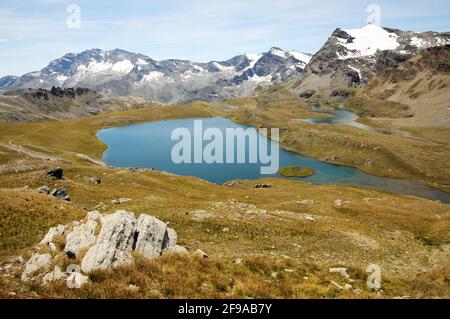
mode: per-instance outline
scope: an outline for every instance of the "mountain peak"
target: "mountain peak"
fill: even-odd
[[[335,89],[350,86],[362,86],[379,70],[387,68],[394,68],[421,50],[431,47],[442,46],[450,42],[450,34],[433,32],[419,33],[381,27],[370,23],[360,28],[350,29],[336,29],[326,43],[314,56],[308,64],[297,82],[293,85],[296,91],[301,93],[307,90],[319,90],[324,94],[330,93]],[[320,81],[316,80],[319,76]]]

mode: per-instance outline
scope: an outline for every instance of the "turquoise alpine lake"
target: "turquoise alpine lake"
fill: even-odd
[[[260,163],[230,163],[212,164],[200,163],[196,164],[190,163],[175,164],[171,155],[173,147],[179,142],[171,139],[172,132],[179,128],[188,128],[193,138],[194,120],[202,120],[203,130],[210,128],[216,128],[223,132],[223,137],[227,128],[247,130],[249,126],[237,124],[225,118],[202,118],[200,119],[186,119],[152,122],[105,129],[99,131],[96,136],[108,146],[102,157],[103,161],[109,165],[116,167],[151,168],[160,171],[166,171],[177,175],[194,176],[218,184],[233,180],[255,180],[261,178],[286,178],[277,173],[272,175],[262,175],[260,168],[268,165]],[[336,165],[324,162],[280,148],[279,153],[279,167],[294,166],[300,166],[314,169],[317,174],[304,178],[288,178],[290,179],[299,180],[317,185],[328,184],[342,184],[382,190],[397,193],[413,195],[446,203],[450,203],[450,194],[428,186],[424,183],[419,181],[402,180],[370,175],[363,172],[356,168]],[[259,135],[259,139],[267,143],[269,152],[272,144],[276,142]],[[246,143],[246,159],[250,158],[248,143]],[[203,147],[210,142],[204,141]]]

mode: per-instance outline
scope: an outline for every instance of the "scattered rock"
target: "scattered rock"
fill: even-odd
[[[130,291],[135,292],[139,292],[140,288],[138,286],[131,284],[130,284],[127,289]]]
[[[241,183],[240,183],[236,181],[227,181],[229,182],[225,182],[223,185],[223,186],[230,187],[240,187],[242,186]]]
[[[188,252],[188,250],[184,247],[177,245],[170,247],[165,251],[166,253],[181,254],[187,254]]]
[[[44,284],[48,284],[48,283],[56,281],[63,280],[67,278],[67,275],[63,272],[62,271],[60,267],[56,266],[55,266],[53,271],[45,275],[42,280]]]
[[[126,203],[132,200],[128,198],[119,198],[121,199],[116,199],[111,201],[112,204],[114,205],[118,205]]]
[[[262,188],[270,188],[273,186],[270,184],[256,184],[252,187],[255,188],[259,189]]]
[[[53,189],[50,195],[58,199],[66,201],[70,201],[70,197],[67,192],[67,190],[63,187],[61,188]]]
[[[337,199],[339,200],[335,200],[334,203],[334,207],[337,208],[341,208],[342,206],[350,204],[350,201],[345,201],[341,199]]]
[[[316,202],[315,200],[311,199],[305,199],[307,200],[298,201],[298,204],[305,206],[313,206]]]
[[[70,274],[66,281],[68,287],[76,288],[80,288],[89,282],[89,277],[82,274],[83,273],[78,272],[74,272]]]
[[[342,290],[344,289],[344,287],[334,281],[330,281],[331,284],[337,288],[337,289]]]
[[[201,221],[208,218],[212,218],[217,217],[217,215],[213,213],[203,210],[199,210],[188,213],[192,215],[192,219],[197,221]]]
[[[199,249],[197,249],[194,254],[194,256],[196,256],[202,258],[208,258],[209,256],[203,251]]]
[[[50,192],[50,191],[49,187],[45,186],[42,186],[37,189],[37,190],[39,193],[46,194],[48,195]]]
[[[348,273],[347,272],[347,268],[340,267],[338,268],[330,268],[329,271],[331,273],[338,273],[345,279],[350,279],[350,277]]]
[[[292,269],[284,269],[285,272],[289,273],[293,273],[295,271]]]
[[[89,180],[91,183],[95,184],[99,185],[97,184],[101,184],[101,179],[95,176],[91,177],[90,176]]]
[[[22,281],[26,281],[30,279],[30,276],[41,270],[47,269],[50,267],[51,263],[51,258],[52,258],[51,254],[47,253],[45,254],[38,255],[33,255],[26,263],[24,272],[22,274],[21,279]]]
[[[242,258],[238,258],[232,261],[234,262],[232,263],[237,264],[241,264],[242,262]]]
[[[46,175],[56,180],[61,180],[63,177],[63,172],[62,168],[58,168],[60,167],[52,169],[47,170]]]
[[[245,214],[258,215],[263,216],[268,215],[268,211],[265,209],[252,208],[252,209],[247,210],[245,213]]]

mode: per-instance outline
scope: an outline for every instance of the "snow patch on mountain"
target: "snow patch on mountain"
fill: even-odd
[[[382,28],[372,24],[369,24],[364,27],[357,29],[343,30],[353,38],[349,39],[343,39],[339,38],[340,44],[347,48],[349,52],[345,55],[340,57],[343,59],[368,56],[374,55],[379,50],[394,50],[398,48],[399,44],[397,41],[398,36],[394,33],[391,33]]]
[[[126,59],[126,60],[121,61],[114,64],[113,65],[111,69],[113,72],[117,72],[127,74],[134,68],[134,64],[129,60]]]
[[[273,48],[270,50],[270,54],[281,57],[281,58],[285,58],[286,56],[286,52],[278,48]]]
[[[61,84],[65,82],[68,78],[67,76],[63,75],[58,75],[57,77],[56,75],[56,80],[60,82]]]
[[[144,75],[141,81],[142,82],[150,82],[161,79],[164,77],[164,74],[160,72],[156,71],[153,71],[149,73],[145,75]]]
[[[296,59],[300,61],[304,62],[304,65],[308,64],[312,57],[312,55],[310,55],[300,52],[292,50],[288,51],[288,53],[294,57]]]
[[[260,59],[263,55],[264,54],[245,54],[245,55],[250,61],[250,62],[247,68],[243,70],[249,69],[252,69],[255,65]]]

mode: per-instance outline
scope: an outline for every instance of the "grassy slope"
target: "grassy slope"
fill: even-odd
[[[448,129],[450,122],[450,115],[448,111],[450,95],[450,49],[450,45],[447,46],[427,49],[403,63],[397,69],[386,69],[377,74],[359,94],[349,102],[349,106],[370,117],[373,113],[379,117],[395,118],[387,123],[399,127],[444,127]],[[386,109],[387,104],[392,107]],[[363,105],[362,110],[357,109]],[[408,115],[413,113],[413,117]]]
[[[178,233],[180,243],[193,251],[199,247],[210,255],[211,261],[191,260],[187,258],[167,258],[107,275],[94,276],[94,284],[82,291],[66,291],[63,286],[36,290],[44,296],[85,296],[98,297],[135,296],[126,289],[128,284],[136,284],[145,290],[139,296],[162,297],[334,297],[357,296],[349,292],[340,293],[330,285],[329,279],[343,283],[341,279],[326,274],[330,266],[350,266],[360,278],[355,286],[363,288],[363,271],[369,262],[382,265],[387,286],[384,295],[389,296],[414,293],[423,286],[415,287],[418,273],[446,270],[450,256],[448,233],[450,229],[450,206],[411,197],[341,186],[317,186],[285,180],[263,180],[274,185],[269,189],[252,189],[253,182],[242,182],[249,187],[232,188],[214,185],[194,178],[172,176],[148,170],[132,171],[85,165],[62,164],[66,174],[63,181],[53,182],[44,177],[44,170],[34,170],[18,174],[3,175],[0,180],[0,208],[3,228],[18,233],[21,237],[11,237],[8,232],[2,248],[5,255],[38,242],[49,226],[80,218],[89,210],[103,203],[102,211],[110,212],[119,209],[127,209],[138,213],[149,213],[169,223]],[[33,189],[42,185],[65,186],[71,195],[74,205],[61,202],[36,193]],[[247,208],[229,202],[234,199],[269,211],[268,215],[259,216],[246,212]],[[4,280],[4,286],[10,290],[25,289],[24,297],[37,287],[18,288],[16,280]],[[214,213],[214,218],[197,219],[196,210],[204,210]],[[116,207],[110,201],[121,197],[132,198],[131,202]],[[93,185],[84,178],[93,175],[101,176],[103,184]],[[244,257],[244,266],[233,265],[232,260]],[[206,290],[192,283],[210,282]],[[283,268],[296,269],[294,274],[287,274]],[[315,221],[304,219],[305,214],[312,215]],[[439,294],[447,293],[442,285],[438,288]],[[281,278],[272,278],[272,272],[278,272]],[[377,296],[365,290],[363,296]],[[273,290],[268,288],[271,282],[278,287]],[[16,189],[27,184],[32,189]],[[312,204],[302,203],[303,200],[316,201]],[[343,205],[335,205],[338,199],[343,201]],[[226,277],[234,284],[222,282]],[[432,291],[425,291],[426,296],[432,296]],[[240,289],[233,290],[238,281]],[[261,260],[253,256],[265,256]],[[227,203],[224,207],[216,202]],[[229,232],[221,231],[228,226]]]

